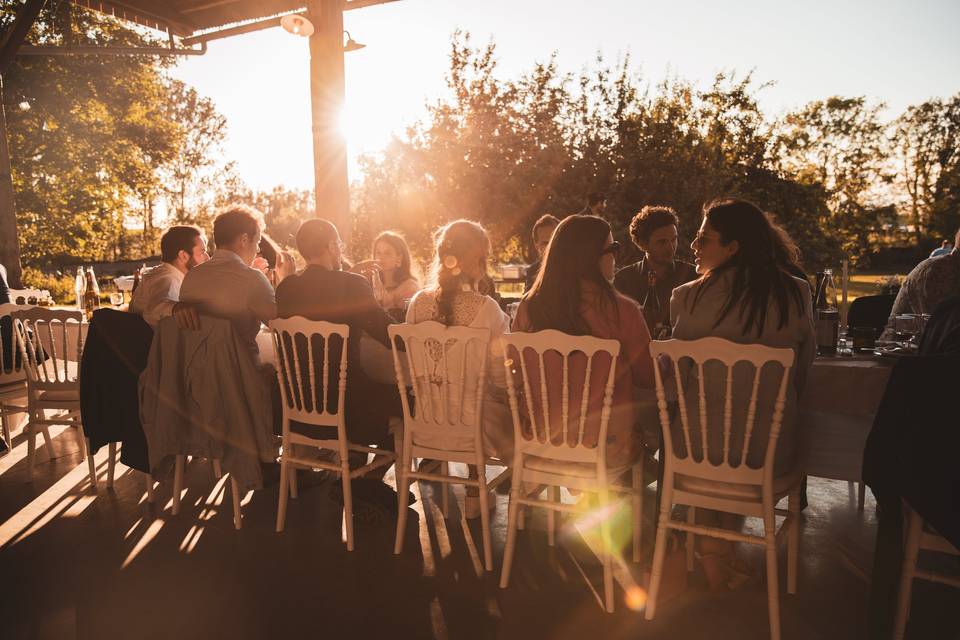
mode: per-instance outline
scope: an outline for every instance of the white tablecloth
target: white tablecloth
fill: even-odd
[[[799,424],[798,434],[806,454],[806,471],[811,476],[852,481],[860,481],[863,451],[890,374],[892,362],[870,356],[853,358],[846,357],[818,358],[814,363],[800,401]]]

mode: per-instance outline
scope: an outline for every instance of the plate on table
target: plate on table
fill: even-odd
[[[895,359],[910,356],[918,354],[915,348],[907,348],[897,345],[890,345],[888,346],[879,346],[874,349],[874,354],[879,357],[886,358],[891,358]]]

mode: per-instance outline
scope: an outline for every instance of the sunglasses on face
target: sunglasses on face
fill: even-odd
[[[619,256],[621,248],[620,242],[614,240],[611,244],[604,248],[601,252],[601,257],[608,254],[612,254],[615,258]]]
[[[694,239],[694,243],[699,246],[706,244],[711,241],[719,239],[718,236],[712,235],[708,235],[698,231]]]

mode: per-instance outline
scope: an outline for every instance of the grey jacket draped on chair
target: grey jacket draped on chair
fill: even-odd
[[[199,330],[181,330],[173,317],[165,318],[158,324],[146,367],[139,380],[140,414],[148,446],[151,472],[157,473],[166,457],[181,454],[220,459],[224,470],[236,479],[241,491],[262,487],[261,462],[274,462],[277,454],[277,441],[272,430],[272,410],[269,389],[244,345],[239,339],[230,321],[202,316]]]

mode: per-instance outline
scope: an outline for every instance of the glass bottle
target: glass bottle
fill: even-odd
[[[81,311],[84,309],[84,298],[86,283],[84,269],[81,264],[77,269],[77,274],[75,278],[75,289],[77,309]]]
[[[837,291],[833,279],[832,269],[825,269],[822,274],[818,274],[818,283],[814,308],[817,350],[819,355],[825,355],[829,356],[836,355],[839,335],[839,311],[837,303]]]
[[[89,322],[92,318],[93,312],[100,307],[99,292],[99,288],[92,267],[87,269],[86,278],[86,286],[84,296],[84,310],[86,318]]]

